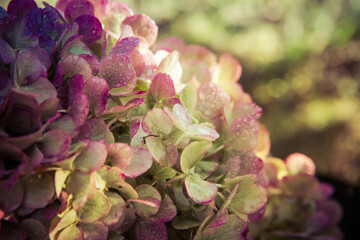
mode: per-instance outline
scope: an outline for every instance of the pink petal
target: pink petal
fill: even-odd
[[[149,88],[150,95],[156,100],[159,101],[165,99],[172,98],[176,94],[173,82],[171,78],[168,74],[162,73],[158,73],[153,79]]]
[[[120,54],[115,53],[106,57],[101,61],[99,73],[107,82],[110,88],[118,88],[124,86],[136,77],[136,73],[132,64],[131,60],[128,56]]]
[[[147,41],[149,46],[151,46],[155,43],[158,33],[158,28],[153,20],[147,16],[142,14],[135,14],[137,15],[130,16],[126,18],[123,22],[123,24],[129,25],[131,26],[133,30],[135,35],[138,36],[144,37]]]
[[[107,97],[109,89],[107,84],[105,80],[102,78],[95,76],[87,80],[85,84],[84,92],[87,97],[89,101],[89,107],[92,112],[96,115],[98,115],[104,111],[106,107],[107,103]]]
[[[65,17],[69,22],[73,22],[76,18],[84,14],[92,15],[93,17],[94,13],[94,8],[92,4],[86,0],[74,0],[70,2],[72,3],[67,4],[66,8],[65,9]]]

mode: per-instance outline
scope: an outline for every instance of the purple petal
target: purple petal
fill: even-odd
[[[83,229],[84,233],[84,239],[95,240],[106,240],[108,235],[108,228],[100,221],[95,221],[93,222],[84,224],[80,223],[79,226]]]
[[[260,209],[253,213],[249,215],[248,216],[249,221],[251,222],[255,222],[259,220],[264,216],[266,209],[266,202]]]
[[[64,115],[55,120],[49,125],[49,129],[58,129],[62,130],[66,133],[72,138],[76,137],[79,133],[78,127],[75,123],[72,117],[68,115]]]
[[[140,120],[136,118],[130,121],[130,134],[131,138],[136,134],[140,126]]]
[[[158,28],[153,20],[147,16],[142,14],[135,14],[137,15],[130,16],[126,18],[123,22],[123,24],[130,25],[132,28],[136,36],[140,36],[146,39],[147,42],[149,46],[151,46],[155,43],[158,33]]]
[[[132,64],[131,60],[128,56],[120,54],[115,53],[104,58],[101,62],[99,73],[107,82],[110,88],[118,88],[124,86],[136,77],[136,73]]]
[[[262,115],[262,108],[257,105],[254,103],[245,103],[239,102],[235,104],[235,105],[232,112],[233,118],[236,118],[242,116],[247,116],[252,118],[257,119]]]
[[[78,55],[87,61],[91,68],[93,72],[94,73],[98,74],[99,73],[100,65],[99,59],[95,56],[97,55],[80,54],[82,55]]]
[[[25,219],[25,220],[21,222],[21,226],[25,228],[29,239],[42,239],[46,238],[47,232],[47,231],[45,227],[40,221],[30,218],[29,219]]]
[[[28,49],[37,56],[46,69],[49,69],[50,67],[52,62],[51,61],[49,53],[44,49],[39,47],[33,47]]]
[[[1,181],[0,184],[0,189],[2,193],[0,196],[0,201],[1,209],[6,212],[4,213],[9,213],[13,211],[18,208],[23,200],[24,193],[24,189],[22,184],[21,183],[17,181],[11,188],[7,189],[5,189],[5,181]]]
[[[44,157],[41,151],[35,146],[36,147],[32,147],[34,148],[30,150],[30,153],[28,153],[29,157],[29,163],[26,167],[26,172],[30,172],[36,168],[40,166],[44,159]]]
[[[72,1],[68,4],[67,5],[65,9],[65,17],[69,22],[73,22],[76,18],[84,14],[88,14],[89,15],[94,16],[94,8],[92,4],[86,0],[74,0],[76,1]]]
[[[2,221],[2,226],[0,233],[0,239],[22,240],[26,240],[27,238],[26,230],[20,225],[16,223],[12,223],[8,221]]]
[[[138,240],[167,240],[167,232],[165,224],[161,222],[140,220],[136,225],[136,236]]]
[[[76,125],[79,126],[83,125],[86,119],[89,112],[89,103],[87,98],[85,94],[79,93],[75,95],[70,103],[69,115],[72,117]]]
[[[69,89],[68,93],[70,97],[70,98],[76,94],[81,93],[83,91],[84,87],[84,80],[83,76],[79,74],[75,74],[75,75],[71,77],[68,81],[68,85]]]
[[[76,17],[75,21],[79,24],[79,34],[83,36],[82,41],[86,44],[90,44],[101,38],[103,30],[100,22],[96,17],[86,14]]]
[[[100,115],[104,118],[109,118],[117,116],[120,116],[136,106],[141,105],[144,101],[144,99],[140,98],[135,98],[127,103],[126,105],[122,106],[117,106],[107,109],[102,113]]]
[[[4,39],[0,37],[0,54],[2,61],[6,64],[8,64],[14,61],[15,59],[15,51]]]
[[[104,121],[101,117],[96,117],[98,118],[93,118],[89,120],[81,127],[80,132],[78,138],[79,141],[89,140],[93,141],[97,141],[104,142],[104,141],[106,137],[106,133],[108,130],[108,128]]]
[[[158,73],[153,79],[149,88],[150,95],[157,101],[159,101],[165,99],[172,98],[176,94],[173,82],[170,76],[170,75],[163,73]]]
[[[46,71],[40,60],[35,54],[28,50],[26,50],[17,55],[15,66],[15,75],[14,73],[15,82],[19,85],[25,85],[33,82],[42,75],[43,71]]]
[[[40,77],[34,82],[30,84],[26,85],[21,89],[26,91],[27,92],[34,93],[38,95],[36,98],[39,104],[40,104],[44,101],[50,98],[54,98],[57,96],[57,92],[55,88],[51,82],[47,79],[43,77]]]
[[[85,81],[93,76],[92,71],[90,66],[86,61],[86,60],[76,55],[71,55],[61,60],[60,65],[60,70],[63,75],[68,78],[72,77],[77,74],[81,74],[83,76]]]
[[[176,206],[175,206],[173,202],[169,196],[165,194],[163,199],[161,202],[159,210],[156,215],[155,215],[150,218],[158,222],[167,222],[171,220],[176,216],[177,212]]]
[[[116,53],[117,53],[129,56],[136,48],[137,47],[139,43],[139,39],[136,37],[129,37],[122,39],[116,43],[114,47],[110,50],[109,55]]]
[[[62,130],[58,129],[54,129],[47,132],[41,137],[40,142],[40,149],[44,155],[45,158],[49,158],[56,157],[60,159],[61,158],[66,156],[67,155],[70,148],[71,140],[70,136]]]
[[[42,208],[46,206],[52,199],[55,194],[55,189],[53,184],[48,184],[54,181],[52,177],[48,172],[43,174],[35,175],[25,175],[22,180],[23,185],[24,183],[25,194],[26,198],[25,198],[23,203],[25,207],[33,209]]]
[[[7,8],[8,15],[9,14],[14,15],[18,17],[19,18],[25,17],[27,13],[28,12],[33,9],[38,7],[34,0],[11,0]]]
[[[262,170],[264,166],[264,162],[259,158],[252,152],[242,152],[237,155],[240,157],[241,166],[240,169],[239,174],[243,175],[246,174],[257,174]]]
[[[100,77],[95,76],[87,80],[85,84],[84,92],[87,97],[89,101],[89,107],[92,112],[96,115],[98,115],[102,113],[105,109],[107,104],[107,97],[109,89],[107,83],[104,79]]]

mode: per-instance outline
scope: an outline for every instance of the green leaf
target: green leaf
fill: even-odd
[[[70,225],[60,232],[60,233],[56,240],[80,240],[84,239],[83,232],[83,230],[79,227],[78,227],[76,223]]]
[[[240,183],[242,187],[244,187],[248,185],[250,185],[254,183],[256,179],[256,175],[254,174],[248,174],[246,175],[238,176],[231,178],[225,178],[224,181],[223,188],[231,188],[235,186],[236,184]]]
[[[229,215],[227,223],[223,224],[221,228],[216,232],[211,234],[207,234],[203,233],[203,227],[199,227],[197,232],[194,238],[194,240],[216,240],[220,239],[233,240],[246,240],[246,235],[248,228],[247,224],[244,221],[233,214],[232,214],[230,215]]]
[[[187,192],[191,199],[198,203],[205,204],[207,204],[211,202],[215,197],[217,193],[217,188],[215,184],[210,183],[203,180],[197,175],[195,174],[196,175],[191,175],[185,178],[185,184]]]
[[[174,177],[176,175],[177,171],[169,167],[163,167],[159,169],[158,169],[154,175],[155,178],[162,179],[164,180],[167,179]]]
[[[101,143],[97,142],[89,142],[89,143],[81,152],[79,156],[75,159],[74,164],[75,169],[76,169],[83,172],[91,172],[96,170],[100,168],[105,162],[107,155],[107,150],[105,145]]]
[[[56,224],[51,230],[49,234],[49,236],[51,240],[55,239],[56,234],[63,229],[70,225],[74,223],[78,220],[75,210],[71,210],[65,214],[64,215]]]
[[[149,185],[145,184],[143,184],[138,186],[134,189],[138,192],[139,198],[140,199],[130,200],[128,201],[132,201],[135,208],[136,213],[141,217],[148,217],[157,213],[158,212],[161,201],[161,196],[159,192],[153,187]]]
[[[185,173],[189,173],[189,172],[205,155],[207,150],[211,147],[212,143],[207,141],[197,141],[191,143],[187,146],[184,149],[181,155],[180,161],[180,165],[183,172]]]
[[[77,212],[77,214],[81,222],[85,223],[89,223],[95,221],[100,218],[104,217],[109,213],[110,209],[110,203],[108,199],[102,192],[98,191],[97,191],[94,197],[86,202],[85,203],[82,208],[80,208]]]
[[[67,178],[71,172],[67,170],[59,170],[55,172],[55,186],[56,196],[59,197],[63,187]]]
[[[208,177],[218,168],[219,164],[219,163],[212,161],[201,161],[196,165],[195,169],[195,173],[199,175],[202,179],[204,179]]]
[[[143,129],[146,133],[151,134],[165,135],[170,133],[172,129],[173,125],[171,120],[167,113],[163,110],[158,108],[154,108],[148,112],[145,116],[143,120],[141,125]]]
[[[71,173],[67,179],[66,184],[66,190],[68,193],[73,195],[73,204],[72,204],[74,209],[77,210],[82,207],[87,200],[92,198],[95,195],[96,191],[96,182],[95,175],[92,173],[73,172],[75,173]]]
[[[158,137],[157,137],[150,136],[146,138],[146,144],[148,148],[148,149],[155,160],[159,163],[161,163],[165,158],[165,147],[163,143],[163,140]]]
[[[267,199],[267,192],[265,188],[259,185],[253,184],[240,184],[238,189],[231,202],[229,206],[229,210],[233,211],[235,214],[239,213],[240,215],[245,214],[249,214],[253,213],[258,210],[266,203]]]
[[[101,220],[103,223],[109,226],[118,222],[120,219],[125,217],[125,212],[126,204],[122,197],[118,194],[114,192],[105,192],[105,194],[109,200],[111,205],[111,207],[109,213],[104,217]]]
[[[190,113],[192,113],[196,107],[197,97],[196,87],[194,81],[189,81],[191,82],[187,83],[183,90],[180,93],[180,100],[183,105],[187,110]]]

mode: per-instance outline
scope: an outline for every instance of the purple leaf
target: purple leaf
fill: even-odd
[[[135,230],[136,232],[136,236],[138,240],[167,240],[167,232],[165,224],[161,222],[140,220],[136,225]]]
[[[66,133],[72,138],[76,137],[79,133],[78,126],[77,127],[72,117],[68,115],[63,115],[54,121],[49,125],[49,129],[60,129],[64,131]]]
[[[130,146],[124,143],[115,143],[107,145],[108,157],[110,159],[112,166],[115,166],[121,169],[126,169],[131,163],[133,158],[133,154],[132,150]]]
[[[27,237],[32,240],[33,239],[42,239],[46,238],[47,233],[47,229],[45,227],[40,221],[34,219],[28,218],[30,219],[25,219],[25,220],[21,222],[21,226],[25,228],[27,233]]]
[[[84,14],[88,14],[89,15],[94,16],[94,8],[92,4],[86,0],[74,0],[67,4],[67,5],[64,12],[65,16],[65,17],[69,22],[73,22],[76,18]]]
[[[90,66],[93,72],[94,73],[98,74],[99,72],[100,64],[99,60],[96,55],[82,54],[79,55],[79,56],[86,60]]]
[[[172,98],[176,94],[173,82],[169,74],[163,73],[158,73],[153,79],[149,88],[150,95],[157,101],[160,101],[164,99]]]
[[[115,53],[106,57],[101,60],[99,73],[107,82],[110,88],[118,88],[126,85],[132,80],[136,77],[136,73],[132,64],[130,57],[120,54]]]
[[[37,94],[36,98],[39,104],[40,104],[44,101],[50,98],[54,98],[57,96],[57,92],[55,88],[51,82],[47,79],[42,77],[39,77],[36,81],[27,85],[23,86],[20,90],[22,90],[25,94],[28,93],[33,93]]]
[[[135,14],[137,15],[130,16],[125,19],[122,24],[130,25],[135,35],[138,36],[145,38],[147,42],[149,47],[153,45],[155,43],[158,33],[158,28],[153,20],[147,16],[142,14]]]
[[[26,16],[27,12],[35,8],[37,8],[37,5],[34,0],[12,0],[8,5],[7,10],[8,14],[14,15],[21,19],[22,18]]]
[[[42,173],[44,174],[32,175],[26,175],[22,177],[22,182],[24,186],[25,194],[24,202],[23,203],[25,207],[33,209],[42,208],[46,206],[51,201],[55,194],[54,184],[48,184],[55,182],[49,173]]]
[[[79,24],[79,34],[83,36],[82,41],[86,44],[90,44],[96,41],[101,38],[103,30],[100,21],[95,17],[91,15],[86,14],[82,15],[81,15],[74,20]]]
[[[109,89],[108,85],[104,79],[96,76],[94,76],[86,81],[85,85],[84,92],[87,97],[89,101],[89,107],[92,112],[96,115],[98,115],[102,113],[105,109],[107,104],[107,97]]]
[[[54,129],[47,132],[40,138],[40,149],[44,155],[45,158],[49,158],[56,157],[57,159],[61,159],[67,155],[70,148],[71,140],[70,136],[62,130],[58,129]]]
[[[151,166],[153,161],[150,153],[147,149],[136,147],[132,147],[133,155],[133,159],[130,165],[125,169],[124,170],[125,174],[127,177],[131,177],[133,178],[139,176],[148,170]]]
[[[139,39],[136,37],[126,37],[128,38],[120,39],[118,41],[112,49],[110,50],[109,55],[116,53],[125,55],[130,56],[130,55],[136,48],[139,43]]]
[[[106,147],[104,144],[97,142],[90,142],[81,152],[79,156],[77,156],[74,162],[74,168],[78,170],[84,172],[91,172],[96,170],[100,168],[105,162],[107,156],[107,152]]]

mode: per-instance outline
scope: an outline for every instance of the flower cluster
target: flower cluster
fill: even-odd
[[[254,223],[250,224],[250,239],[284,240],[291,239],[303,239],[318,240],[322,239],[331,240],[339,240],[343,239],[342,233],[337,226],[342,216],[342,208],[336,201],[329,199],[334,190],[332,186],[326,183],[322,183],[314,176],[315,172],[315,166],[313,160],[304,154],[294,153],[288,156],[284,161],[278,158],[268,156],[268,152],[263,151],[258,153],[264,160],[264,168],[268,181],[268,201],[266,207],[266,211],[262,219]],[[265,145],[269,144],[268,134],[265,128],[261,128],[259,137]]]
[[[248,222],[255,222],[263,216],[267,200],[267,187],[274,181],[269,178],[259,153],[268,152],[269,145],[258,144],[259,118],[263,112],[237,82],[241,75],[241,66],[229,53],[222,54],[219,59],[209,49],[196,45],[187,45],[179,39],[171,37],[156,42],[158,27],[147,15],[135,14],[126,4],[101,0],[59,0],[55,8],[45,3],[45,8],[40,9],[33,0],[12,0],[6,10],[0,8],[0,192],[0,216],[1,222],[0,239],[141,239],[247,239]]]
[[[219,59],[204,47],[194,45],[186,46],[180,39],[168,38],[156,43],[158,27],[149,17],[135,13],[123,3],[92,0],[59,1],[55,8],[45,3],[45,9],[38,8],[34,0],[11,0],[7,10],[1,9],[0,24],[1,85],[0,172],[0,214],[1,224],[0,239],[42,239],[48,236],[53,239],[174,239],[179,238],[216,239],[220,236],[229,239],[246,239],[248,222],[259,218],[267,200],[265,184],[261,174],[264,162],[253,153],[257,144],[258,120],[262,111],[242,89],[237,82],[241,74],[241,65],[229,54],[222,54]]]

